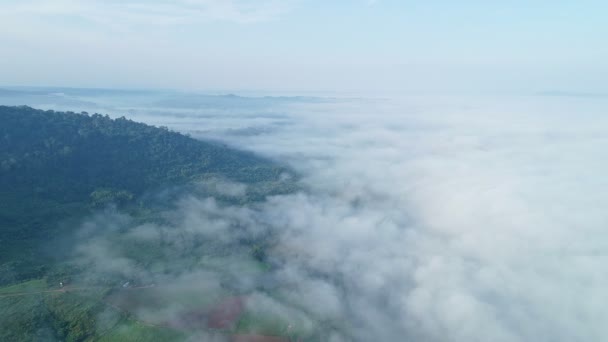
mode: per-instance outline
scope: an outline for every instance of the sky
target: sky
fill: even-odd
[[[600,0],[563,1],[536,0],[492,1],[471,0],[457,1],[338,0],[334,1],[306,0],[180,0],[176,1],[26,0],[2,0],[0,4],[0,44],[2,51],[0,62],[1,85],[224,90],[373,92],[408,91],[433,92],[524,92],[555,91],[601,93],[608,92],[605,80],[608,75],[608,46],[605,41],[608,31],[605,15],[608,5]]]

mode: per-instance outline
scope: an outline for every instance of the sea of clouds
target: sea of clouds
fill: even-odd
[[[261,290],[252,294],[254,304],[289,312],[299,323],[328,322],[332,341],[425,341],[562,342],[608,340],[608,235],[608,134],[607,98],[532,96],[434,96],[426,95],[368,99],[356,98],[265,98],[248,107],[241,97],[234,107],[224,97],[218,106],[193,103],[190,107],[152,106],[129,107],[126,100],[106,106],[107,112],[178,130],[197,138],[214,139],[289,164],[299,173],[304,191],[270,198],[254,207],[223,207],[210,199],[187,198],[178,203],[175,225],[180,232],[217,238],[227,244],[246,235],[272,231],[277,240],[268,254],[275,261],[274,283],[287,285],[273,289],[283,300],[276,303]],[[196,272],[187,279],[199,279],[204,288],[219,286],[211,273]],[[151,239],[149,231],[162,231],[163,227],[143,228],[132,232],[133,239]],[[91,260],[104,260],[111,252],[82,248]],[[124,267],[130,267],[128,258],[119,255]],[[243,228],[235,236],[232,226]],[[226,184],[229,189],[243,185]]]
[[[539,97],[468,98],[464,97],[412,97],[395,100],[341,101],[329,104],[297,105],[287,111],[287,122],[272,133],[245,137],[239,145],[288,161],[302,172],[310,193],[271,199],[266,213],[273,223],[283,228],[279,252],[286,261],[285,273],[302,280],[302,302],[326,315],[347,318],[358,340],[463,341],[598,341],[607,339],[608,270],[607,265],[608,239],[604,235],[608,218],[608,182],[604,176],[608,170],[606,99]]]

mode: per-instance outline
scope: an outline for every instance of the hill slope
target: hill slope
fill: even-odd
[[[28,107],[0,107],[0,341],[178,341],[209,340],[304,341],[327,341],[315,317],[300,308],[291,306],[289,296],[274,289],[279,282],[272,273],[278,262],[266,257],[278,239],[256,216],[257,201],[269,195],[291,192],[296,188],[290,169],[248,152],[235,150],[217,143],[196,140],[181,134],[120,118],[112,119],[107,116],[36,110]]]
[[[200,180],[219,179],[249,184],[241,201],[256,200],[268,194],[288,191],[290,186],[281,180],[289,171],[284,167],[250,153],[233,149],[216,143],[200,141],[178,133],[132,121],[124,118],[114,119],[98,114],[92,115],[38,110],[28,107],[12,107],[0,106],[0,224],[0,275],[0,284],[40,277],[45,271],[45,264],[36,262],[44,251],[44,243],[55,236],[61,222],[86,215],[91,209],[114,203],[125,206],[139,206],[144,195],[153,191]]]

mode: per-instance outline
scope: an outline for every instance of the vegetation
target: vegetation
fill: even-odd
[[[289,191],[292,185],[280,180],[289,170],[248,152],[239,151],[216,143],[200,141],[164,128],[158,128],[122,118],[116,119],[98,114],[44,111],[26,107],[0,107],[0,210],[0,285],[43,276],[48,270],[47,263],[40,263],[36,260],[57,255],[57,250],[50,251],[44,248],[47,242],[71,227],[68,221],[84,216],[94,209],[114,204],[143,212],[150,203],[145,203],[146,195],[163,189],[201,180],[218,178],[252,185],[241,201],[257,200],[269,194]]]
[[[180,341],[189,337],[184,332],[170,327],[147,324],[111,300],[120,297],[116,291],[116,279],[101,275],[95,279],[96,285],[85,284],[80,288],[69,280],[83,272],[81,267],[62,260],[70,255],[69,237],[74,235],[84,217],[112,205],[128,213],[134,225],[161,220],[160,213],[164,202],[158,198],[177,197],[185,191],[208,192],[221,200],[242,203],[260,200],[269,195],[289,192],[294,189],[294,183],[287,168],[250,153],[236,150],[217,143],[197,140],[169,130],[134,122],[124,118],[114,119],[98,114],[46,111],[25,107],[0,107],[0,238],[0,341]],[[130,257],[148,270],[168,270],[177,263],[210,269],[222,269],[222,261],[186,251],[170,260],[155,243],[126,245],[119,232],[109,232],[115,246],[128,252]],[[187,185],[211,180],[228,181],[248,184],[244,193],[234,196],[214,192],[213,187],[193,187]],[[243,273],[263,272],[267,266],[260,262],[264,257],[264,241],[247,241],[252,245],[241,249],[242,253],[254,255],[257,261],[243,263]],[[196,242],[196,250],[213,251],[213,241]],[[259,325],[250,315],[241,324],[247,330]],[[202,302],[212,299],[200,298]]]

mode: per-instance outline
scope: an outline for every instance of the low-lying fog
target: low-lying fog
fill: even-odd
[[[257,208],[219,208],[209,199],[186,199],[178,208],[181,230],[228,241],[233,238],[226,227],[235,222],[255,234],[261,225],[278,233],[278,242],[271,252],[279,267],[274,276],[290,286],[282,297],[290,300],[275,304],[278,310],[303,312],[315,320],[336,322],[334,341],[356,339],[362,341],[510,341],[608,341],[608,161],[608,99],[585,97],[523,96],[482,97],[458,96],[405,96],[397,99],[319,98],[209,98],[180,105],[179,96],[139,97],[129,94],[115,101],[109,98],[78,98],[84,102],[70,109],[105,112],[171,128],[199,138],[211,138],[288,163],[301,174],[304,192],[272,198]],[[213,273],[184,274],[191,286],[214,287]],[[128,267],[128,257],[120,256],[121,263],[113,266]],[[133,238],[149,238],[143,227]],[[109,254],[89,252],[89,258],[103,258]],[[259,292],[258,303],[273,301]]]

